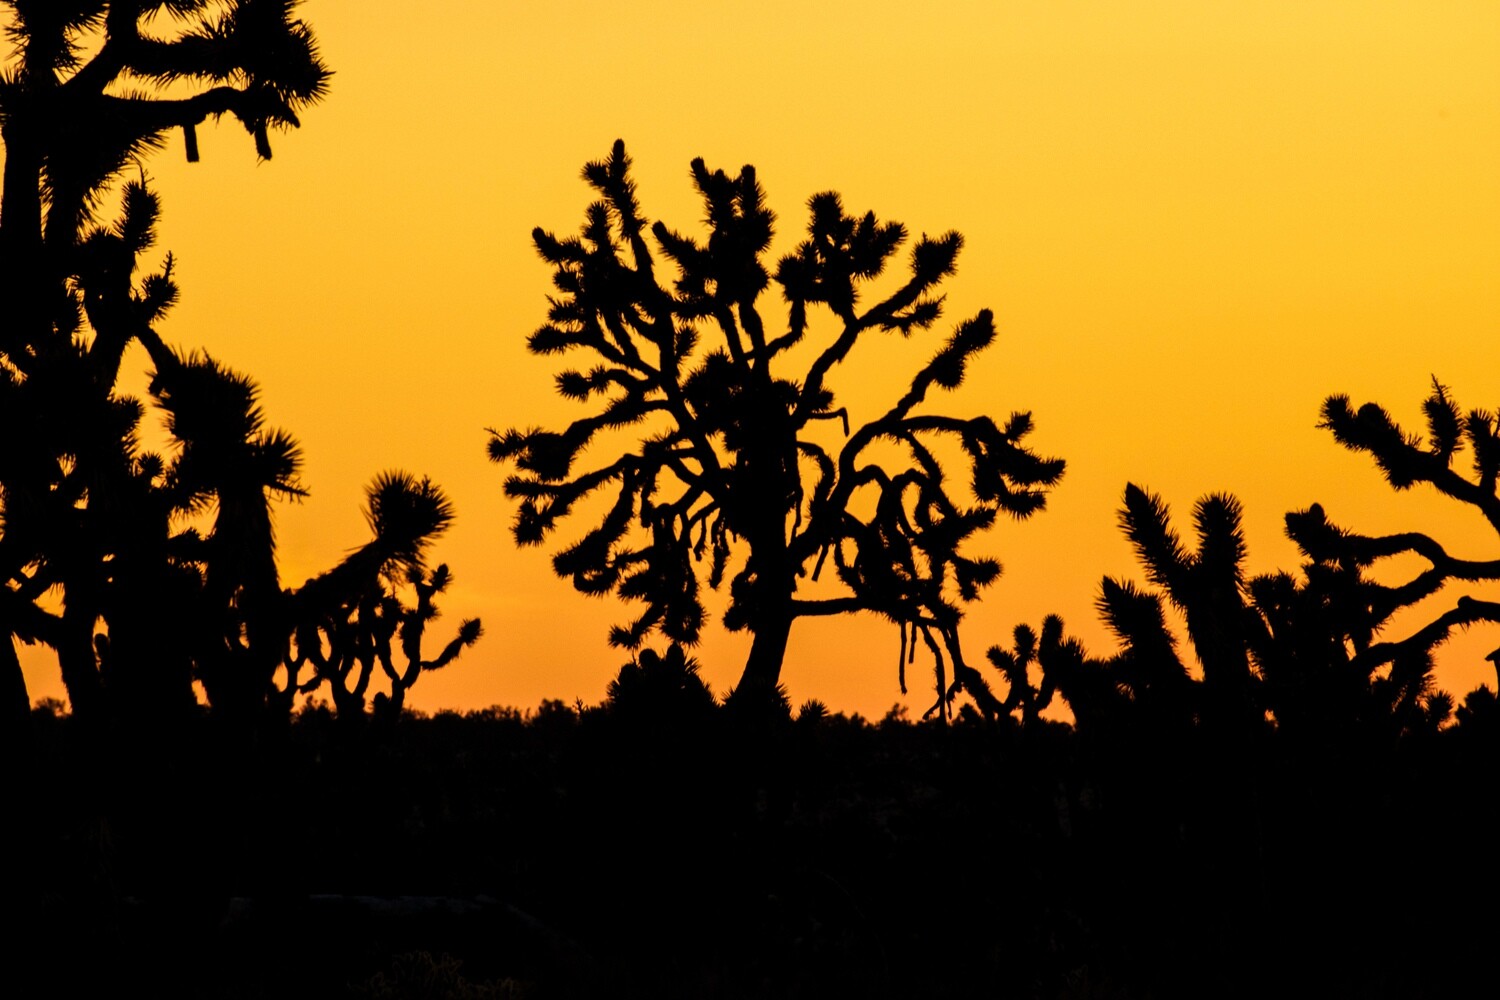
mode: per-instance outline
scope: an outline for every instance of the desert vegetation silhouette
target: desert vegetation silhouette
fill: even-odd
[[[705,619],[700,582],[718,589],[735,561],[724,624],[754,634],[736,695],[756,699],[771,697],[779,681],[792,622],[801,617],[872,611],[899,625],[902,671],[920,639],[933,652],[940,706],[961,688],[968,669],[959,644],[960,603],[974,599],[1001,571],[997,560],[967,555],[962,546],[1003,513],[1022,519],[1036,513],[1064,471],[1062,460],[1039,457],[1021,443],[1032,429],[1031,416],[955,418],[924,411],[930,392],[958,387],[970,362],[996,338],[988,310],[960,323],[886,411],[861,424],[836,402],[829,377],[869,337],[883,333],[909,336],[930,329],[943,314],[939,285],[954,272],[962,240],[957,232],[918,239],[910,250],[905,281],[873,304],[862,301],[909,236],[901,224],[847,214],[837,193],[812,196],[806,239],[769,271],[763,259],[772,241],[774,220],[753,166],[733,176],[694,160],[691,173],[707,214],[708,233],[699,239],[647,221],[640,210],[623,141],[608,156],[583,168],[584,180],[598,193],[578,237],[558,238],[538,227],[532,235],[539,254],[556,269],[549,318],[527,341],[533,354],[583,354],[589,366],[557,373],[557,391],[593,409],[560,431],[515,428],[491,434],[490,457],[515,467],[504,488],[519,504],[513,530],[518,545],[538,545],[591,493],[614,496],[597,527],[553,556],[553,569],[585,594],[613,593],[645,605],[632,622],[612,629],[611,643],[634,650],[655,630],[674,642],[696,643]],[[811,312],[819,305],[831,312],[836,332],[794,378],[783,373],[793,350],[815,335]],[[758,300],[775,282],[788,305],[786,328],[769,331]],[[817,423],[837,420],[845,431],[842,446],[830,449],[807,432]],[[834,596],[805,596],[830,562],[843,592]],[[944,443],[968,466],[967,492],[952,485]],[[580,468],[585,447],[602,439],[610,455]],[[618,447],[622,429],[635,439]]]
[[[1300,575],[1281,571],[1247,578],[1241,504],[1230,494],[1216,494],[1199,499],[1192,514],[1197,549],[1188,548],[1171,524],[1171,512],[1162,498],[1130,483],[1118,518],[1142,563],[1151,589],[1106,576],[1097,599],[1101,617],[1120,642],[1120,652],[1100,660],[1089,656],[1055,615],[1043,623],[1040,641],[1029,626],[1017,627],[1012,647],[992,646],[988,657],[1007,683],[1005,700],[979,699],[986,715],[1017,712],[1028,722],[1059,693],[1082,728],[1125,726],[1138,736],[1156,738],[1197,725],[1241,745],[1257,731],[1306,746],[1359,738],[1387,742],[1404,734],[1432,733],[1452,721],[1455,698],[1435,686],[1435,651],[1455,630],[1500,622],[1500,604],[1469,592],[1405,637],[1388,638],[1400,613],[1452,586],[1476,585],[1500,579],[1500,561],[1460,558],[1424,531],[1369,536],[1334,525],[1319,503],[1285,515],[1286,532],[1305,557]],[[1345,395],[1324,400],[1321,423],[1344,448],[1370,453],[1391,486],[1400,491],[1423,483],[1474,509],[1493,526],[1500,525],[1496,480],[1500,470],[1500,438],[1493,413],[1480,409],[1463,412],[1446,387],[1435,379],[1423,407],[1428,423],[1426,440],[1405,432],[1374,402],[1354,409]],[[1370,571],[1382,561],[1412,556],[1427,565],[1399,583],[1380,582]],[[1168,606],[1182,616],[1199,676],[1193,676],[1169,624]],[[1483,685],[1465,697],[1461,715],[1492,712],[1494,693]],[[1471,454],[1472,478],[1453,467],[1465,449]],[[1038,665],[1041,684],[1034,685],[1026,668]],[[1500,667],[1500,649],[1487,658]]]
[[[73,711],[83,719],[110,719],[146,729],[191,714],[198,681],[216,715],[248,721],[289,710],[295,694],[328,682],[341,705],[361,707],[373,662],[387,674],[396,706],[421,671],[452,661],[457,648],[423,660],[419,641],[449,575],[445,567],[427,575],[422,553],[453,518],[448,500],[431,482],[398,472],[378,477],[366,498],[374,540],[328,573],[295,592],[281,588],[270,509],[275,498],[302,497],[299,449],[290,434],[267,425],[254,381],[201,352],[176,352],[156,330],[178,297],[171,253],[152,271],[141,260],[155,244],[160,204],[139,163],[180,129],[189,161],[197,158],[196,127],[229,114],[249,132],[259,158],[271,157],[270,131],[299,124],[298,113],[325,96],[329,76],[310,30],[287,0],[202,0],[175,3],[11,2],[4,3],[16,60],[0,81],[0,132],[6,151],[0,212],[0,297],[7,309],[0,335],[0,409],[10,433],[0,455],[3,525],[0,535],[0,659],[7,719],[18,729],[30,706],[14,643],[42,642],[56,651]],[[149,392],[169,431],[171,451],[159,455],[140,446],[144,404],[119,390],[121,358],[132,341],[144,346],[154,367]],[[461,648],[479,638],[479,623],[466,621],[455,640]],[[118,216],[100,219],[108,194],[120,191]],[[397,633],[407,666],[392,664],[391,636]],[[314,677],[298,676],[310,659]]]
[[[476,619],[437,639],[433,622],[454,575],[427,557],[456,514],[446,493],[424,476],[386,470],[364,493],[370,540],[297,588],[282,584],[273,526],[276,501],[306,495],[296,439],[268,422],[255,381],[204,352],[174,349],[158,330],[178,296],[171,255],[152,263],[162,204],[138,163],[179,131],[191,160],[199,124],[227,114],[243,124],[258,155],[327,90],[328,70],[290,0],[182,0],[141,3],[1,0],[16,56],[0,80],[0,131],[7,153],[0,216],[0,739],[6,779],[6,990],[17,995],[250,997],[409,996],[1264,996],[1289,984],[1316,995],[1465,996],[1490,984],[1500,711],[1487,685],[1457,703],[1434,683],[1434,656],[1453,631],[1500,623],[1482,587],[1500,578],[1500,562],[1452,555],[1435,530],[1372,536],[1337,526],[1318,504],[1285,517],[1304,560],[1298,571],[1249,576],[1240,502],[1225,492],[1200,499],[1185,530],[1160,495],[1127,484],[1118,516],[1145,580],[1103,579],[1097,606],[1120,646],[1096,657],[1053,615],[988,650],[994,674],[969,666],[958,642],[959,615],[999,568],[965,550],[996,518],[1040,511],[1064,466],[1027,449],[1030,417],[952,419],[925,410],[995,338],[988,312],[960,323],[888,408],[862,423],[837,403],[832,377],[872,335],[916,335],[935,326],[961,243],[956,233],[914,242],[905,276],[887,276],[906,230],[815,195],[806,240],[770,270],[772,221],[754,173],[693,168],[709,231],[694,239],[642,219],[622,144],[583,173],[600,196],[577,239],[534,234],[559,290],[532,350],[589,357],[556,386],[590,411],[558,432],[517,428],[492,435],[491,456],[512,465],[518,542],[539,544],[568,517],[599,509],[602,519],[553,562],[579,589],[644,605],[612,638],[631,652],[600,703],[421,715],[405,703],[423,674],[451,665],[482,633]],[[933,720],[861,720],[809,701],[793,719],[777,682],[796,618],[869,610],[899,625],[902,670],[920,643],[933,651],[938,694]],[[1433,487],[1500,529],[1500,434],[1493,411],[1466,410],[1434,379],[1420,439],[1375,405],[1329,396],[1321,420],[1339,445],[1370,454],[1393,488]],[[749,740],[688,653],[705,620],[703,587],[728,585],[728,623],[755,636],[739,690],[778,710]],[[16,643],[55,649],[74,711],[30,705]],[[129,396],[120,368],[136,343],[153,365],[145,398]],[[141,423],[154,411],[168,432],[160,454],[142,445]],[[767,330],[773,283],[786,300],[786,327]],[[1420,567],[1404,579],[1375,571],[1392,558]],[[1071,723],[1042,714],[1061,700]]]

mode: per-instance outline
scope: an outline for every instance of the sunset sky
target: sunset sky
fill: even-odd
[[[1127,481],[1163,494],[1187,535],[1192,502],[1210,491],[1234,492],[1246,507],[1251,571],[1296,568],[1297,552],[1281,531],[1284,512],[1320,501],[1336,523],[1368,533],[1424,529],[1467,558],[1500,558],[1496,538],[1476,512],[1428,492],[1393,493],[1368,457],[1345,452],[1316,424],[1322,399],[1335,392],[1382,403],[1414,433],[1434,374],[1467,406],[1500,407],[1500,5],[1483,2],[992,1],[920,6],[903,2],[552,2],[541,4],[308,0],[301,8],[334,72],[329,99],[306,112],[301,130],[272,137],[275,159],[257,165],[251,140],[234,122],[200,130],[202,163],[186,164],[180,137],[144,164],[165,202],[161,248],[173,251],[184,298],[160,332],[258,378],[269,419],[301,440],[310,499],[278,509],[284,585],[298,584],[368,538],[359,510],[365,483],[385,468],[431,475],[454,499],[459,520],[433,553],[456,573],[438,629],[481,615],[487,634],[461,661],[412,690],[415,708],[534,706],[544,697],[596,702],[626,654],[606,647],[606,628],[629,614],[615,599],[584,598],[551,574],[549,548],[516,550],[502,469],[485,458],[486,427],[564,424],[576,411],[551,389],[559,359],[528,357],[524,338],[544,320],[550,272],[530,246],[532,226],[571,235],[592,195],[578,171],[625,139],[646,215],[690,231],[703,216],[687,175],[694,156],[730,171],[753,162],[779,220],[771,262],[801,238],[809,195],[837,189],[849,210],[902,221],[913,234],[961,230],[966,241],[940,328],[911,340],[876,343],[844,365],[833,385],[855,420],[877,415],[958,320],[992,307],[1001,334],[960,389],[933,408],[963,413],[1033,411],[1035,450],[1067,459],[1068,471],[1043,514],[990,531],[971,551],[1000,557],[1006,573],[966,615],[963,647],[973,663],[1016,625],[1058,612],[1096,654],[1114,647],[1092,608],[1102,575],[1144,579],[1115,519]],[[783,679],[793,698],[878,716],[897,699],[895,627],[872,616],[795,625]],[[1482,656],[1500,642],[1495,632],[1465,636],[1443,650],[1440,683],[1459,694],[1495,675]],[[749,640],[713,628],[695,654],[718,692],[735,681]],[[31,696],[62,696],[55,665],[35,650],[27,661]],[[919,711],[932,701],[920,660],[909,705]],[[148,359],[136,350],[125,361],[144,387]]]

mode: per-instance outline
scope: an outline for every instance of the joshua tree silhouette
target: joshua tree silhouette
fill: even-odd
[[[29,432],[0,465],[5,494],[4,568],[15,586],[5,614],[10,636],[47,642],[57,650],[74,709],[88,715],[107,694],[130,714],[151,716],[191,703],[194,665],[217,707],[237,702],[229,688],[246,681],[245,656],[273,666],[278,655],[270,621],[277,585],[269,507],[270,493],[299,495],[297,446],[288,435],[265,428],[253,382],[205,356],[178,357],[153,329],[178,296],[169,258],[162,271],[135,282],[136,260],[154,241],[159,204],[142,180],[125,185],[123,214],[113,225],[87,230],[79,241],[69,291],[81,315],[75,317],[76,347],[46,341],[0,384],[7,413]],[[156,364],[151,391],[179,448],[171,459],[141,450],[135,437],[142,404],[114,390],[121,353],[130,339],[140,340]],[[218,508],[210,535],[173,528],[173,517],[205,511]],[[61,586],[65,600],[61,615],[40,609],[34,600],[50,586]],[[94,635],[100,618],[108,632]]]
[[[182,597],[195,587],[193,570],[176,561],[189,538],[169,538],[168,517],[180,499],[160,457],[142,453],[133,439],[141,404],[114,391],[120,358],[130,339],[139,338],[153,352],[163,393],[174,375],[208,371],[196,363],[176,364],[150,329],[176,298],[169,256],[162,270],[135,283],[138,256],[152,245],[158,204],[143,181],[126,186],[123,213],[114,225],[96,225],[94,212],[101,194],[136,157],[161,145],[168,129],[185,129],[190,160],[196,156],[193,128],[207,117],[233,113],[254,137],[259,155],[270,156],[267,128],[297,124],[296,109],[323,96],[328,74],[291,0],[197,0],[168,4],[6,0],[4,11],[18,61],[0,79],[0,133],[5,145],[4,189],[0,207],[0,300],[7,304],[0,345],[4,360],[0,390],[14,444],[0,456],[6,526],[0,540],[0,575],[8,584],[0,614],[0,647],[13,709],[26,700],[12,643],[41,640],[57,649],[74,709],[86,715],[100,705],[107,686],[131,703],[191,702],[187,669],[191,630],[161,616],[190,613]],[[63,594],[61,614],[42,611],[35,599],[54,586]],[[94,633],[101,617],[109,623],[108,635]]]
[[[909,278],[887,297],[863,309],[859,298],[908,237],[902,225],[847,215],[834,192],[813,196],[807,239],[770,274],[763,263],[774,223],[752,166],[733,177],[693,161],[693,180],[704,201],[710,231],[702,242],[654,223],[649,244],[622,141],[608,158],[585,167],[584,178],[602,197],[588,209],[580,238],[559,239],[539,228],[532,235],[561,293],[528,345],[537,355],[573,351],[593,355],[592,368],[559,372],[557,390],[568,399],[603,403],[559,432],[523,428],[491,433],[490,456],[517,466],[505,488],[520,504],[513,531],[519,545],[538,544],[585,496],[606,489],[616,498],[597,527],[553,557],[554,570],[587,594],[614,593],[646,604],[638,618],[610,633],[613,644],[636,649],[653,629],[682,644],[696,642],[703,622],[699,566],[716,589],[726,576],[736,541],[744,543],[744,562],[730,581],[726,626],[755,635],[738,692],[767,698],[777,685],[791,625],[798,617],[872,610],[899,624],[903,657],[919,636],[936,654],[939,696],[948,695],[943,656],[965,670],[958,639],[959,600],[971,600],[1000,573],[997,561],[963,555],[960,546],[1003,512],[1022,518],[1040,510],[1064,463],[1036,456],[1019,443],[1032,428],[1030,414],[1016,413],[1001,427],[988,417],[965,419],[919,413],[930,389],[957,387],[970,360],[996,336],[988,310],[960,324],[889,410],[850,431],[849,413],[837,405],[827,378],[865,336],[877,331],[907,335],[931,327],[942,312],[936,288],[953,270],[962,240],[956,232],[918,240],[910,253]],[[818,303],[827,306],[841,329],[796,379],[778,373],[790,350],[809,336],[809,310]],[[574,465],[600,431],[626,428],[640,435],[636,444],[581,472]],[[954,443],[969,464],[971,497],[954,495],[935,441]],[[790,305],[786,330],[769,332],[756,301],[774,280]],[[844,594],[822,599],[798,595],[801,580],[817,579],[830,557]],[[815,421],[842,420],[847,440],[832,454],[806,433]],[[856,492],[873,500],[869,515],[856,514]],[[678,271],[672,280],[657,274],[663,258]]]
[[[1433,687],[1431,650],[1457,621],[1483,621],[1486,603],[1461,598],[1458,608],[1401,642],[1374,643],[1374,638],[1395,612],[1435,592],[1446,579],[1489,579],[1496,565],[1451,559],[1426,536],[1409,534],[1372,539],[1330,525],[1320,505],[1286,515],[1287,532],[1306,556],[1301,578],[1284,572],[1247,578],[1242,570],[1245,553],[1239,502],[1227,494],[1201,498],[1194,511],[1198,550],[1189,552],[1171,526],[1171,511],[1159,497],[1130,484],[1119,517],[1158,592],[1105,577],[1097,607],[1122,647],[1105,660],[1063,655],[1056,639],[1048,643],[1046,627],[1037,659],[1044,669],[1042,691],[1031,691],[1023,666],[1030,660],[1029,630],[1018,629],[1015,654],[996,646],[989,657],[1011,682],[1003,711],[1046,701],[1052,685],[1067,700],[1081,726],[1129,718],[1162,734],[1196,726],[1237,746],[1271,719],[1282,736],[1303,743],[1343,739],[1358,731],[1377,740],[1437,728],[1452,714],[1452,698]],[[1432,567],[1401,586],[1388,586],[1367,577],[1365,571],[1380,557],[1410,552],[1427,555]],[[1191,678],[1165,617],[1168,601],[1182,613],[1202,679]]]
[[[74,710],[85,717],[113,707],[117,718],[163,721],[193,706],[192,681],[201,680],[216,715],[249,719],[271,706],[289,710],[296,674],[280,689],[274,677],[288,660],[288,639],[310,602],[289,597],[278,581],[271,499],[300,495],[298,446],[287,433],[266,426],[254,382],[204,354],[180,355],[165,344],[155,327],[179,296],[170,253],[159,271],[141,275],[140,257],[154,246],[160,204],[142,176],[123,185],[120,217],[105,225],[94,218],[98,199],[136,157],[160,146],[168,129],[184,129],[190,159],[196,159],[195,126],[210,116],[235,115],[252,135],[260,157],[270,157],[267,128],[297,124],[296,110],[323,97],[328,74],[292,0],[192,0],[178,3],[26,2],[5,2],[19,65],[0,80],[0,130],[7,150],[0,207],[0,294],[8,307],[0,335],[0,410],[13,434],[0,455],[4,518],[0,547],[0,666],[5,675],[6,713],[18,720],[29,706],[13,642],[44,642],[56,649]],[[386,514],[373,519],[380,558],[372,567],[370,546],[310,588],[325,601],[359,604],[386,568],[411,566],[414,606],[383,592],[379,604],[415,661],[401,671],[385,664],[397,706],[419,672],[450,662],[457,649],[429,661],[420,657],[421,633],[448,575],[421,572],[421,548],[451,520],[451,506],[430,483],[391,473],[381,487]],[[143,451],[135,437],[143,405],[116,390],[121,359],[131,340],[143,344],[155,367],[150,389],[176,446],[171,458]],[[418,524],[390,512],[420,505],[433,500],[443,517]],[[211,528],[184,527],[184,517],[213,511]],[[37,603],[51,587],[63,594],[60,612]],[[462,646],[479,637],[476,621],[461,628]],[[352,588],[350,595],[332,596],[333,580]]]
[[[1434,376],[1431,393],[1422,405],[1428,424],[1428,441],[1406,434],[1380,406],[1368,402],[1354,411],[1347,396],[1331,395],[1322,406],[1322,423],[1346,449],[1369,452],[1392,487],[1401,491],[1423,482],[1452,498],[1475,508],[1500,536],[1500,424],[1494,412],[1476,408],[1464,413],[1445,387]],[[1332,565],[1359,570],[1379,559],[1411,552],[1427,561],[1428,567],[1401,586],[1383,587],[1362,580],[1360,595],[1371,619],[1378,624],[1395,611],[1438,591],[1449,580],[1469,583],[1500,580],[1500,560],[1469,560],[1453,557],[1429,534],[1412,532],[1383,536],[1364,536],[1327,524],[1320,507],[1306,513],[1295,537],[1309,555]],[[1500,623],[1500,603],[1466,595],[1458,598],[1454,606],[1406,638],[1362,646],[1358,661],[1371,670],[1391,663],[1394,676],[1403,663],[1421,662],[1456,629],[1480,623]],[[1468,447],[1474,475],[1471,479],[1453,468],[1454,458]],[[1499,648],[1487,657],[1500,668]]]
[[[423,658],[422,645],[428,623],[438,615],[434,600],[452,581],[446,564],[428,572],[424,557],[429,544],[446,530],[453,518],[453,508],[443,491],[428,479],[390,471],[377,477],[367,490],[365,513],[373,538],[328,572],[311,580],[289,595],[293,639],[285,660],[284,685],[278,689],[278,701],[289,709],[296,693],[309,693],[326,681],[340,715],[361,714],[377,666],[390,682],[391,694],[377,696],[377,704],[385,717],[399,716],[407,692],[425,671],[441,670],[483,634],[480,619],[464,620],[455,636],[435,658]],[[299,672],[311,661],[314,674],[303,681]],[[403,600],[403,589],[408,586],[416,598],[409,604]],[[397,648],[406,662],[401,666],[394,657]]]
[[[1161,499],[1131,483],[1126,489],[1119,521],[1144,564],[1150,582],[1164,589],[1167,599],[1184,613],[1190,638],[1202,668],[1201,694],[1197,705],[1205,723],[1232,732],[1242,732],[1259,718],[1254,706],[1252,651],[1262,626],[1248,603],[1243,566],[1245,555],[1241,506],[1235,498],[1220,493],[1203,498],[1195,505],[1193,521],[1199,544],[1196,552],[1187,551],[1170,525],[1170,512]],[[1140,592],[1128,583],[1105,579],[1099,609],[1126,645],[1119,664],[1138,700],[1167,697],[1185,708],[1186,674],[1172,649],[1158,596]]]

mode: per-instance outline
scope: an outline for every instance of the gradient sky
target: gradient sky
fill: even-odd
[[[1500,5],[1483,2],[984,1],[921,9],[905,1],[477,4],[455,0],[309,0],[302,7],[335,74],[330,95],[258,165],[250,139],[232,122],[201,131],[202,163],[184,163],[180,138],[145,164],[164,200],[163,248],[174,251],[184,299],[161,329],[171,343],[200,347],[259,380],[268,417],[303,443],[309,500],[278,511],[284,583],[297,585],[367,538],[359,510],[364,483],[388,467],[432,475],[453,497],[460,519],[434,552],[456,572],[439,629],[480,614],[487,635],[456,664],[413,689],[415,707],[534,706],[543,697],[597,701],[625,654],[606,647],[605,628],[627,616],[616,600],[583,598],[550,574],[549,549],[514,549],[501,469],[485,459],[486,426],[561,425],[572,411],[551,392],[556,360],[528,357],[524,339],[543,319],[550,272],[530,248],[531,227],[573,233],[591,196],[578,170],[625,138],[647,216],[689,230],[702,215],[687,176],[692,157],[731,171],[753,162],[780,221],[773,259],[799,240],[809,194],[838,189],[850,209],[904,222],[913,233],[959,229],[967,238],[942,325],[923,338],[857,353],[834,384],[855,419],[876,414],[956,320],[993,307],[1001,335],[944,410],[1034,413],[1033,448],[1069,462],[1046,513],[997,528],[970,550],[999,556],[1006,573],[967,614],[964,647],[973,662],[1015,626],[1057,611],[1095,653],[1114,648],[1092,609],[1102,574],[1143,579],[1115,518],[1127,481],[1163,494],[1185,530],[1193,501],[1211,491],[1233,491],[1245,504],[1252,572],[1297,566],[1281,515],[1320,501],[1335,522],[1368,533],[1423,528],[1471,559],[1500,556],[1478,513],[1422,491],[1394,494],[1367,457],[1344,452],[1316,423],[1322,398],[1335,391],[1384,404],[1414,432],[1434,373],[1465,407],[1500,404]],[[796,624],[783,678],[792,696],[877,716],[896,700],[896,629],[873,616]],[[1439,681],[1460,694],[1494,674],[1481,657],[1500,639],[1471,634],[1444,649]],[[713,628],[696,654],[719,692],[736,679],[748,640]],[[34,652],[27,660],[32,697],[62,694],[54,663]],[[910,706],[931,703],[919,665]],[[144,384],[148,360],[137,350],[125,362]]]

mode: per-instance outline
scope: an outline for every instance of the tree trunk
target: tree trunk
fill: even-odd
[[[54,647],[58,655],[62,676],[73,715],[91,721],[99,718],[104,709],[104,691],[93,639],[94,618],[92,614],[72,613],[72,609],[66,609],[57,643]]]
[[[5,128],[6,160],[4,169],[3,196],[0,200],[0,300],[5,312],[0,331],[0,350],[13,357],[29,346],[38,346],[46,339],[45,306],[49,299],[42,254],[40,187],[41,159],[24,139],[17,135],[19,128]]]
[[[746,439],[736,467],[739,492],[729,524],[749,543],[750,553],[746,567],[749,585],[742,599],[745,603],[746,623],[755,636],[735,699],[768,712],[778,702],[777,687],[793,618],[792,602],[796,586],[796,565],[788,549],[788,521],[796,502],[798,484],[796,431],[785,410],[775,399],[775,390],[766,371],[748,371],[745,388],[759,420],[753,427],[745,427]]]
[[[30,701],[24,675],[15,648],[15,639],[7,633],[0,640],[0,684],[0,700],[4,701],[0,708],[0,728],[7,734],[3,739],[9,740],[13,733],[16,738],[24,731],[29,719]]]
[[[754,637],[749,655],[739,684],[736,689],[736,696],[757,703],[770,703],[774,698],[788,642],[792,616],[789,609],[759,616],[752,626]]]

